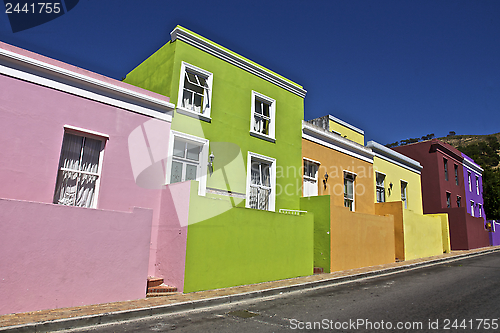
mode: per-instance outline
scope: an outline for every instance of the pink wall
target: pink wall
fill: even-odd
[[[48,203],[52,203],[65,124],[103,133],[109,135],[104,151],[101,179],[97,208],[111,210],[128,211],[133,207],[153,208],[153,221],[158,224],[160,210],[161,188],[152,189],[137,185],[132,168],[129,151],[129,135],[139,127],[139,133],[146,123],[155,130],[145,134],[147,146],[154,144],[156,151],[168,151],[168,134],[170,130],[170,123],[112,106],[6,76],[0,74],[0,184],[0,198],[6,198]],[[150,262],[149,274],[154,277],[154,262]],[[157,242],[157,234],[152,234],[152,242]],[[161,128],[165,135],[160,135],[157,130]],[[156,244],[152,244],[152,249],[156,248]],[[145,156],[150,156],[146,150]]]
[[[157,233],[158,237],[154,254],[155,271],[153,276],[163,277],[166,284],[176,286],[182,293],[184,285],[185,261],[186,256],[187,230],[189,211],[191,182],[184,182],[168,185],[162,193],[159,223],[153,226],[153,234]]]
[[[119,301],[141,298],[145,296],[151,228],[152,211],[148,209],[133,208],[133,213],[72,207],[23,201],[0,199],[0,274],[0,314]]]

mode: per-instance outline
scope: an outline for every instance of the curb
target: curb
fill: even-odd
[[[32,323],[5,327],[0,327],[0,332],[14,332],[19,333],[32,332],[49,332],[87,327],[97,325],[116,323],[122,321],[141,319],[161,315],[171,314],[241,302],[252,299],[265,298],[299,291],[330,287],[341,284],[350,283],[369,278],[394,274],[415,269],[426,267],[496,252],[500,252],[500,247],[491,249],[444,258],[377,270],[369,272],[303,283],[287,286],[266,289],[244,293],[210,298],[205,299],[151,307],[118,311],[100,314],[60,319],[43,322]]]

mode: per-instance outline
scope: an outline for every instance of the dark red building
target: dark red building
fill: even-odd
[[[484,225],[484,218],[474,217],[467,212],[466,191],[466,182],[464,178],[464,166],[462,153],[450,145],[436,139],[392,148],[395,150],[419,162],[423,167],[421,174],[423,208],[424,214],[443,213],[448,213],[451,245],[452,250],[462,250],[489,246],[489,237]]]

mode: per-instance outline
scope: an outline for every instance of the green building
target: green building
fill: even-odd
[[[187,214],[185,225],[160,224],[156,248],[155,270],[149,274],[161,277],[170,282],[169,276],[176,276],[176,287],[185,292],[218,288],[309,275],[313,273],[313,215],[299,211],[302,180],[301,123],[303,119],[305,90],[299,85],[183,27],[177,26],[171,33],[171,40],[128,74],[125,82],[169,97],[176,106],[172,119],[168,157],[164,162],[166,183],[171,197],[161,198],[172,203],[162,207],[162,214],[169,217],[168,207],[177,214]],[[187,238],[185,242],[176,242],[177,234]]]

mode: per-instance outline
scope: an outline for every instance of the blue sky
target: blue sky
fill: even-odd
[[[236,1],[102,0],[81,0],[75,8],[55,20],[21,32],[12,33],[6,13],[0,13],[0,40],[119,80],[170,39],[170,31],[179,24],[208,38],[300,84],[308,91],[305,101],[305,120],[331,114],[364,130],[366,140],[374,140],[383,144],[433,133],[437,136],[445,136],[450,130],[460,134],[490,134],[500,132],[500,1],[446,1],[354,1],[311,1],[285,0],[240,2]]]

